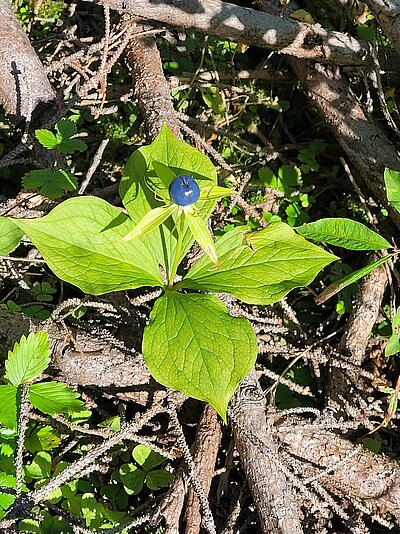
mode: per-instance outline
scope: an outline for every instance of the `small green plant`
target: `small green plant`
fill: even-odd
[[[119,469],[118,473],[112,477],[122,484],[128,495],[135,495],[141,492],[145,484],[148,489],[153,491],[162,488],[167,487],[171,484],[173,477],[172,473],[162,469],[155,469],[165,462],[165,458],[161,455],[153,451],[148,447],[139,444],[133,449],[132,454],[135,463],[130,462],[122,464]]]
[[[217,186],[216,169],[207,157],[177,138],[164,126],[152,144],[139,149],[129,158],[120,187],[120,195],[128,216],[103,200],[93,197],[72,198],[60,204],[47,215],[39,219],[18,219],[0,218],[1,251],[8,253],[18,245],[23,233],[27,235],[57,276],[94,295],[146,286],[163,288],[164,293],[156,300],[143,336],[142,352],[150,372],[160,383],[211,404],[225,420],[228,403],[240,381],[254,365],[258,351],[256,336],[249,321],[241,317],[233,317],[215,293],[226,293],[249,304],[265,305],[277,302],[293,289],[309,284],[323,267],[338,259],[335,255],[309,242],[306,238],[357,250],[391,248],[387,241],[361,224],[347,219],[328,219],[294,228],[281,222],[270,223],[266,228],[251,232],[245,227],[235,227],[213,242],[206,223],[214,209],[218,199],[229,194],[230,190]],[[176,277],[180,264],[196,239],[206,253],[178,282]],[[199,199],[188,205],[180,201],[185,189],[194,187],[191,180],[199,186]]]
[[[19,419],[22,391],[26,387],[28,401],[32,406],[44,414],[65,414],[82,411],[83,402],[78,399],[78,394],[64,384],[59,382],[39,380],[40,376],[50,363],[50,346],[46,332],[31,333],[28,337],[23,336],[14,346],[13,350],[9,352],[5,364],[5,384],[0,385],[0,487],[15,489],[16,485],[15,469],[13,459],[16,449],[16,438],[20,432]],[[36,453],[31,463],[27,464],[25,470],[25,482],[44,476],[50,476],[51,457],[46,451],[58,446],[60,439],[49,426],[38,426],[29,436],[25,444],[26,448],[32,453]],[[4,517],[6,510],[11,506],[15,499],[15,495],[0,491],[0,518]]]
[[[39,142],[47,149],[54,152],[54,162],[53,169],[40,169],[28,172],[23,178],[23,184],[26,189],[37,190],[40,194],[49,198],[58,198],[62,196],[65,191],[72,191],[76,189],[77,185],[76,179],[71,173],[69,169],[62,166],[59,162],[59,153],[66,154],[72,154],[77,151],[81,152],[86,150],[87,146],[82,140],[73,138],[77,133],[77,129],[76,124],[72,121],[67,119],[63,119],[57,123],[55,128],[56,132],[54,133],[46,129],[36,130],[35,135]]]

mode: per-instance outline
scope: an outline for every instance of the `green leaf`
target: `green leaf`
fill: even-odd
[[[378,250],[392,248],[389,242],[385,239],[359,222],[344,218],[326,218],[310,223],[304,225],[296,228],[297,232],[307,239],[310,239],[352,250]]]
[[[224,304],[214,296],[197,294],[183,294],[175,292],[168,292],[156,301],[150,316],[150,321],[144,332],[143,343],[143,356],[152,376],[163,385],[179,390],[190,396],[210,403],[226,421],[227,405],[241,379],[245,376],[254,365],[257,355],[257,340],[250,323],[245,319],[230,316]]]
[[[59,205],[46,216],[38,219],[12,219],[15,223],[25,232],[42,255],[50,267],[58,277],[77,286],[87,293],[97,295],[109,292],[146,286],[162,286],[163,282],[157,262],[140,238],[126,243],[121,242],[122,238],[133,229],[134,224],[119,210],[101,199],[93,197],[71,198]]]
[[[386,189],[387,198],[396,210],[400,213],[400,172],[392,170],[386,167],[384,173],[384,178]]]
[[[385,356],[388,357],[392,356],[400,351],[400,306],[397,310],[392,322],[392,334],[388,341],[388,342],[385,348]]]
[[[45,426],[43,427],[36,427],[25,441],[25,447],[29,452],[34,453],[45,450],[50,450],[60,446],[61,440],[54,430],[51,426]]]
[[[290,227],[283,223],[277,222],[271,224],[264,229],[246,235],[243,228],[236,228],[228,232],[215,243],[219,264],[218,271],[206,255],[192,267],[184,279],[175,288],[185,288],[213,292],[223,292],[231,294],[247,303],[265,305],[274,303],[281,299],[294,288],[308,285],[325,266],[337,259],[337,257],[310,243],[300,236]]]
[[[35,170],[28,173],[23,177],[23,184],[26,189],[37,189],[40,194],[49,198],[58,198],[63,195],[65,191],[72,191],[76,189],[77,185],[76,179],[71,174],[66,172],[67,171],[59,170],[54,172],[49,169],[43,169],[39,170]]]
[[[31,464],[26,465],[25,468],[26,475],[33,479],[49,478],[51,471],[51,458],[50,454],[44,451],[39,451],[35,456]]]
[[[87,145],[82,140],[78,139],[67,139],[69,140],[64,140],[59,144],[58,149],[61,152],[67,154],[71,154],[77,151],[83,152],[87,149]]]
[[[12,351],[9,351],[5,366],[6,371],[5,376],[10,383],[16,386],[20,385],[39,375],[46,369],[50,362],[51,354],[50,345],[48,339],[47,333],[42,331],[35,333],[31,332],[28,337],[22,336],[19,343],[16,342]]]
[[[200,200],[204,200],[219,199],[232,195],[233,191],[230,189],[225,187],[215,186],[203,186],[201,190],[200,199]]]
[[[346,287],[357,281],[368,274],[391,258],[394,254],[389,254],[384,256],[375,262],[364,267],[346,276],[335,282],[326,288],[315,300],[317,304],[321,304],[325,302],[330,298]]]
[[[18,387],[11,385],[0,385],[0,424],[5,428],[16,429],[17,425],[17,405]]]
[[[157,490],[161,488],[168,487],[172,482],[173,478],[173,474],[167,471],[163,470],[154,470],[156,471],[151,471],[147,473],[146,478],[146,483],[147,487],[151,490]]]
[[[29,400],[34,407],[46,414],[60,414],[82,410],[83,402],[78,399],[78,394],[63,383],[57,382],[39,382],[31,385],[29,391]]]
[[[56,129],[59,135],[59,139],[62,140],[66,140],[70,138],[75,135],[76,135],[77,131],[77,127],[75,123],[72,121],[68,119],[61,119],[56,125]]]
[[[35,136],[44,147],[50,150],[56,148],[59,144],[59,139],[50,131],[46,129],[40,129],[35,131]]]
[[[211,108],[215,115],[222,115],[225,109],[225,104],[220,92],[217,87],[211,86],[209,87],[200,87],[200,91],[203,99],[206,105]]]
[[[4,217],[0,216],[0,255],[5,256],[11,252],[18,246],[23,235],[23,233],[19,227],[9,218]]]
[[[128,494],[132,494],[136,495],[142,490],[145,478],[145,473],[139,468],[132,464],[123,464],[119,470],[119,477],[120,481],[124,486]]]
[[[177,138],[169,130],[165,124],[158,136],[151,145],[142,147],[131,155],[125,168],[125,173],[120,185],[120,193],[123,203],[131,218],[137,224],[151,209],[162,206],[158,198],[169,198],[168,188],[173,178],[179,175],[191,175],[198,181],[201,192],[203,186],[217,185],[217,177],[215,168],[209,159],[197,150]],[[176,229],[178,213],[174,213],[171,217],[164,222],[157,230],[147,235],[143,239],[156,259],[165,269],[169,279],[174,262],[178,233]],[[206,221],[214,209],[216,203],[215,199],[197,200],[196,206],[202,219]],[[184,230],[184,237],[179,262],[183,259],[194,240],[191,233],[185,223]],[[163,166],[168,168],[174,173],[169,175],[161,170]],[[162,178],[158,177],[158,173],[162,174]]]
[[[139,222],[132,231],[125,236],[122,241],[125,242],[135,238],[140,237],[145,235],[149,232],[159,227],[165,220],[171,216],[173,212],[179,210],[178,206],[174,204],[169,204],[171,205],[155,208],[146,214]]]
[[[198,216],[194,214],[190,213],[190,211],[186,211],[185,218],[192,233],[195,239],[202,249],[209,257],[214,264],[214,265],[218,266],[218,259],[215,248],[214,242],[205,222]]]
[[[165,461],[165,457],[156,452],[153,451],[148,447],[139,443],[133,450],[132,455],[135,460],[142,469],[146,472],[160,465]]]

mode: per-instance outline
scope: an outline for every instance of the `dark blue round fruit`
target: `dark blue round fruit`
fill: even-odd
[[[171,200],[176,204],[180,206],[186,206],[190,205],[194,203],[198,200],[200,195],[200,191],[199,187],[197,183],[193,177],[184,175],[180,175],[175,178],[171,183],[169,188],[169,192]]]

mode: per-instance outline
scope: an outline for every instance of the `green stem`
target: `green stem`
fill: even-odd
[[[168,283],[168,288],[172,288],[179,264],[181,252],[184,233],[184,215],[183,210],[178,217],[180,217],[178,229],[178,237],[177,241],[174,261],[169,278]]]

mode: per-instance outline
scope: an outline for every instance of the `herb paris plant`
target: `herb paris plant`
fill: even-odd
[[[311,243],[289,226],[280,222],[271,224],[262,230],[249,233],[247,228],[234,228],[214,243],[206,225],[218,199],[229,194],[229,190],[217,186],[216,170],[209,159],[192,147],[178,139],[165,126],[152,144],[140,148],[129,157],[120,187],[121,198],[129,217],[103,200],[94,197],[72,198],[60,204],[45,217],[29,220],[0,218],[0,248],[5,255],[16,247],[23,233],[28,236],[57,276],[94,295],[146,286],[164,288],[164,293],[155,303],[143,337],[143,357],[152,375],[162,384],[180,390],[188,395],[210,403],[225,420],[228,403],[240,381],[254,365],[257,355],[257,340],[251,325],[245,318],[232,317],[223,302],[209,292],[227,293],[250,304],[271,304],[284,297],[291,289],[309,284],[321,269],[336,259],[334,255]],[[206,253],[176,285],[175,278],[178,266],[196,239]],[[351,246],[365,245],[365,240],[373,247],[384,248],[386,241],[376,240],[374,232],[361,225],[355,229],[361,237],[352,241]],[[328,242],[339,226],[327,223],[309,232],[312,239]],[[346,247],[346,226],[354,222],[341,219],[339,237],[334,243]],[[199,199],[188,205],[181,205],[187,185],[193,192],[193,201],[197,194],[195,183],[199,186]]]

